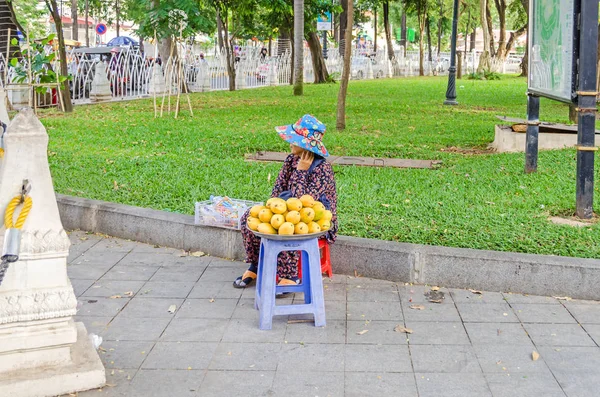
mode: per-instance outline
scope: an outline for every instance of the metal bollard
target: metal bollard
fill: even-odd
[[[2,261],[11,262],[16,262],[19,258],[20,245],[21,241],[21,237],[20,230],[15,228],[10,228],[6,230],[3,249],[2,255],[0,258]]]

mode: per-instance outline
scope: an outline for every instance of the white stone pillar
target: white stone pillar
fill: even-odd
[[[161,66],[155,63],[152,69],[152,73],[149,85],[149,95],[155,95],[153,94],[161,95],[165,92],[166,88],[166,84],[164,76],[162,72]]]
[[[110,83],[107,77],[106,70],[106,65],[102,62],[98,62],[95,66],[95,72],[90,93],[90,99],[95,102],[100,101],[104,101],[112,99],[112,93],[110,89]]]
[[[279,85],[278,73],[277,68],[277,64],[276,62],[272,62],[269,68],[269,85],[271,86],[275,86]]]
[[[393,71],[393,67],[392,62],[388,59],[390,58],[386,58],[386,74],[388,78],[393,78],[394,74]]]
[[[372,62],[370,58],[367,58],[367,74],[366,78],[369,79],[374,79],[374,74],[373,69]]]
[[[66,270],[66,259],[69,253],[70,241],[61,224],[47,158],[48,134],[30,108],[26,108],[15,117],[5,135],[5,155],[0,173],[0,209],[3,215],[9,201],[21,192],[22,181],[27,179],[31,186],[32,209],[21,231],[21,242],[18,261],[11,264],[0,287],[0,395],[14,397],[53,396],[100,387],[106,382],[104,369],[82,323],[75,323],[72,318],[76,311],[77,301]],[[2,224],[0,231],[0,244],[3,245],[5,230]]]
[[[7,112],[7,106],[6,108],[7,100],[7,95],[5,90],[1,85],[0,87],[0,121],[4,122],[7,125],[11,124],[10,123],[10,119]]]
[[[211,73],[210,68],[207,64],[203,64],[201,68],[202,74],[201,88],[201,92],[206,92],[211,91]]]
[[[243,89],[247,88],[246,73],[244,73],[244,68],[240,65],[241,66],[237,68],[235,81],[236,89]]]

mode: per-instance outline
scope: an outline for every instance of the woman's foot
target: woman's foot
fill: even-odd
[[[257,276],[256,271],[257,273],[257,266],[255,265],[251,265],[244,273],[243,275],[234,280],[233,285],[234,288],[246,288],[256,280]]]
[[[300,283],[300,279],[297,277],[293,278],[283,278],[279,280],[278,285],[279,286],[297,285]],[[283,298],[293,293],[291,292],[278,292],[280,293],[276,293],[276,298]]]

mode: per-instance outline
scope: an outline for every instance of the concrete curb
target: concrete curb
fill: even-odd
[[[569,296],[573,298],[600,300],[600,260],[456,248],[411,244],[343,236],[339,236],[338,240],[331,248],[332,265],[334,273],[362,276],[400,282],[436,285],[454,288],[472,288],[489,291],[509,292],[551,296]],[[62,195],[56,195],[63,224],[68,231],[78,229],[146,243],[194,251],[201,250],[213,256],[242,260],[244,256],[241,234],[236,230],[195,225],[193,216]]]

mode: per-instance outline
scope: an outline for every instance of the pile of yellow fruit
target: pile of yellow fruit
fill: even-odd
[[[265,206],[258,205],[251,208],[249,216],[247,220],[247,227],[251,230],[266,234],[293,235],[316,233],[330,229],[331,227],[332,212],[326,209],[322,203],[313,199],[311,195],[305,195],[299,198],[291,198],[286,201],[280,198],[272,198],[267,201]]]

